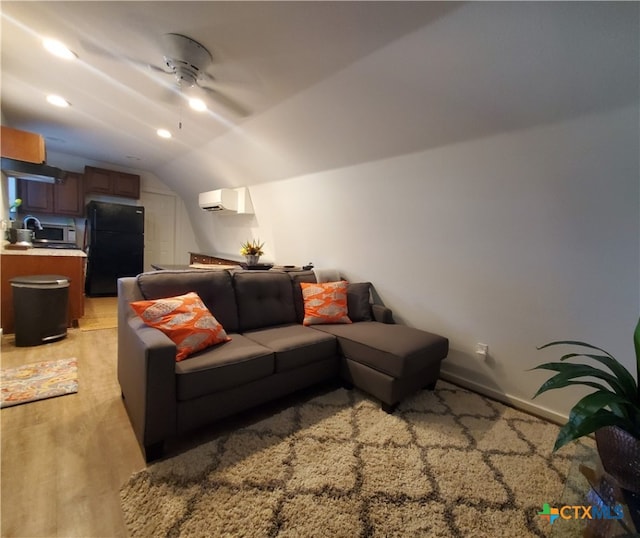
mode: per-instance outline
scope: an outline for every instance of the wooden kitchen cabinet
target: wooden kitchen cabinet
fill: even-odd
[[[211,265],[209,264],[224,265],[236,265],[240,262],[206,254],[196,253],[190,252],[190,264],[204,264]]]
[[[53,184],[45,183],[36,181],[22,180],[18,180],[18,187],[19,197],[23,200],[19,210],[21,212],[34,212],[52,214],[54,209],[53,200]]]
[[[85,212],[84,207],[83,176],[77,173],[67,173],[65,180],[62,183],[53,185],[53,206],[54,214],[70,216],[83,216]]]
[[[84,199],[82,185],[83,175],[68,172],[64,181],[58,184],[52,184],[35,181],[22,180],[18,181],[19,195],[22,199],[21,212],[32,212],[77,217],[84,216]]]
[[[2,126],[0,136],[1,157],[4,157],[27,162],[40,164],[45,162],[46,155],[44,138],[38,134]]]
[[[15,327],[13,305],[13,291],[10,281],[13,277],[33,275],[48,275],[53,274],[65,276],[70,279],[68,314],[68,327],[77,326],[77,322],[84,314],[84,268],[86,257],[79,255],[32,255],[24,253],[10,253],[3,251],[0,257],[0,272],[1,276],[0,285],[0,319],[4,334],[15,333]],[[49,250],[47,249],[34,249],[38,250]]]
[[[140,195],[140,176],[133,174],[121,172],[114,172],[114,195],[135,199],[139,199]]]
[[[108,194],[113,194],[113,183],[111,175],[112,171],[88,166],[85,166],[84,177],[84,187],[85,193]]]
[[[84,181],[84,190],[86,194],[103,194],[115,196],[119,196],[134,199],[139,199],[140,195],[140,177],[139,175],[88,166],[85,166]]]

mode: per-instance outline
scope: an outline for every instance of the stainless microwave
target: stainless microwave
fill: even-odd
[[[43,240],[49,242],[72,243],[76,243],[76,231],[75,226],[71,225],[53,224],[42,224],[42,229],[34,229],[34,240]]]

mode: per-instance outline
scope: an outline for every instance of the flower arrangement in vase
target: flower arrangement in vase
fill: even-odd
[[[254,240],[242,242],[241,247],[240,254],[245,256],[246,262],[248,266],[257,265],[260,257],[264,253],[263,250],[264,242],[260,242],[259,240],[252,239]]]

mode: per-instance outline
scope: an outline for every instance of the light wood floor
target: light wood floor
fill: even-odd
[[[117,327],[117,297],[109,297],[91,298],[87,297],[85,300],[84,316],[79,321],[79,328],[84,331]]]
[[[67,338],[42,346],[15,348],[13,335],[2,336],[0,361],[3,368],[40,361],[76,357],[78,361],[79,393],[7,408],[0,410],[1,428],[1,536],[6,537],[127,537],[120,508],[119,489],[132,473],[146,467],[122,402],[116,375],[117,329],[85,330],[69,329]]]

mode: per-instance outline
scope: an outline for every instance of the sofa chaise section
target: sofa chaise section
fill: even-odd
[[[316,329],[336,336],[342,357],[341,366],[341,376],[348,384],[352,384],[381,400],[383,409],[388,412],[392,412],[400,401],[410,394],[422,388],[434,388],[439,375],[441,362],[448,355],[448,339],[436,334],[402,325],[372,321],[363,321],[358,323],[339,325],[319,325]],[[390,312],[382,315],[386,320],[391,318]]]

